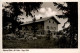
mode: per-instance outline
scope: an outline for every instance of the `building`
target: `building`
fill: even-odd
[[[45,36],[48,32],[49,30],[53,36],[57,35],[54,33],[58,31],[58,24],[60,24],[60,23],[55,17],[57,16],[53,16],[51,17],[44,18],[40,17],[41,18],[37,20],[36,19],[34,23],[33,21],[23,23],[22,25],[21,23],[22,28],[21,26],[21,30],[26,32],[27,33],[32,34],[35,29],[36,34],[39,36],[40,35],[41,36]]]

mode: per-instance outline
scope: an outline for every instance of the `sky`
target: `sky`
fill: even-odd
[[[62,15],[62,11],[57,9],[57,7],[52,4],[54,3],[50,2],[43,2],[43,4],[42,4],[40,9],[38,11],[40,12],[35,11],[35,14],[32,10],[32,14],[35,15],[36,19],[40,19],[40,17],[46,18],[47,17],[58,15]],[[58,31],[63,29],[62,28],[62,27],[67,20],[67,18],[65,19],[60,18],[56,18],[61,24],[58,25]],[[26,22],[27,21],[31,21],[32,19],[29,15],[28,18],[25,18],[26,17],[26,13],[22,14],[24,15],[18,16],[19,17],[23,18],[24,17],[24,20],[20,20]],[[69,25],[69,23],[64,26],[66,27],[70,26]],[[65,6],[66,6],[66,5],[65,4]]]
[[[38,9],[38,13],[36,10],[34,14],[33,10],[31,13],[34,15],[35,15],[36,19],[40,19],[40,17],[46,18],[47,17],[58,15],[62,15],[62,11],[57,9],[56,5],[55,7],[53,3],[54,2],[42,2],[44,3],[40,6],[42,7]],[[25,22],[31,21],[32,19],[31,15],[30,17],[29,15],[27,18],[26,13],[23,9],[22,12],[23,10],[23,14],[18,16],[18,19],[19,17],[20,21]],[[66,19],[56,18],[61,24],[58,25],[58,31],[63,29],[62,28],[62,27],[67,20],[67,17]],[[69,22],[68,25],[67,23],[65,27],[68,27],[69,26]],[[63,2],[60,4],[65,4]],[[4,5],[7,5],[5,2]],[[65,6],[67,6],[66,3]],[[25,19],[20,19],[23,18]]]

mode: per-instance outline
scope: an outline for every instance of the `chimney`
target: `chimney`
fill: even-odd
[[[42,19],[42,17],[39,18]]]

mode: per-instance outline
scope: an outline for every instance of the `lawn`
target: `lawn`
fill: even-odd
[[[34,40],[3,40],[3,48],[56,48],[57,47],[54,40],[49,40],[41,39],[38,39]]]

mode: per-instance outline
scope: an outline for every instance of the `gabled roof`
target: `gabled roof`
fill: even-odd
[[[35,22],[40,22],[45,21],[49,19],[54,19],[55,23],[56,21],[58,25],[59,24],[61,23],[56,19],[56,16],[51,16],[53,17],[49,17],[36,20]],[[20,25],[32,24],[34,22],[30,21],[28,22],[26,22]]]

